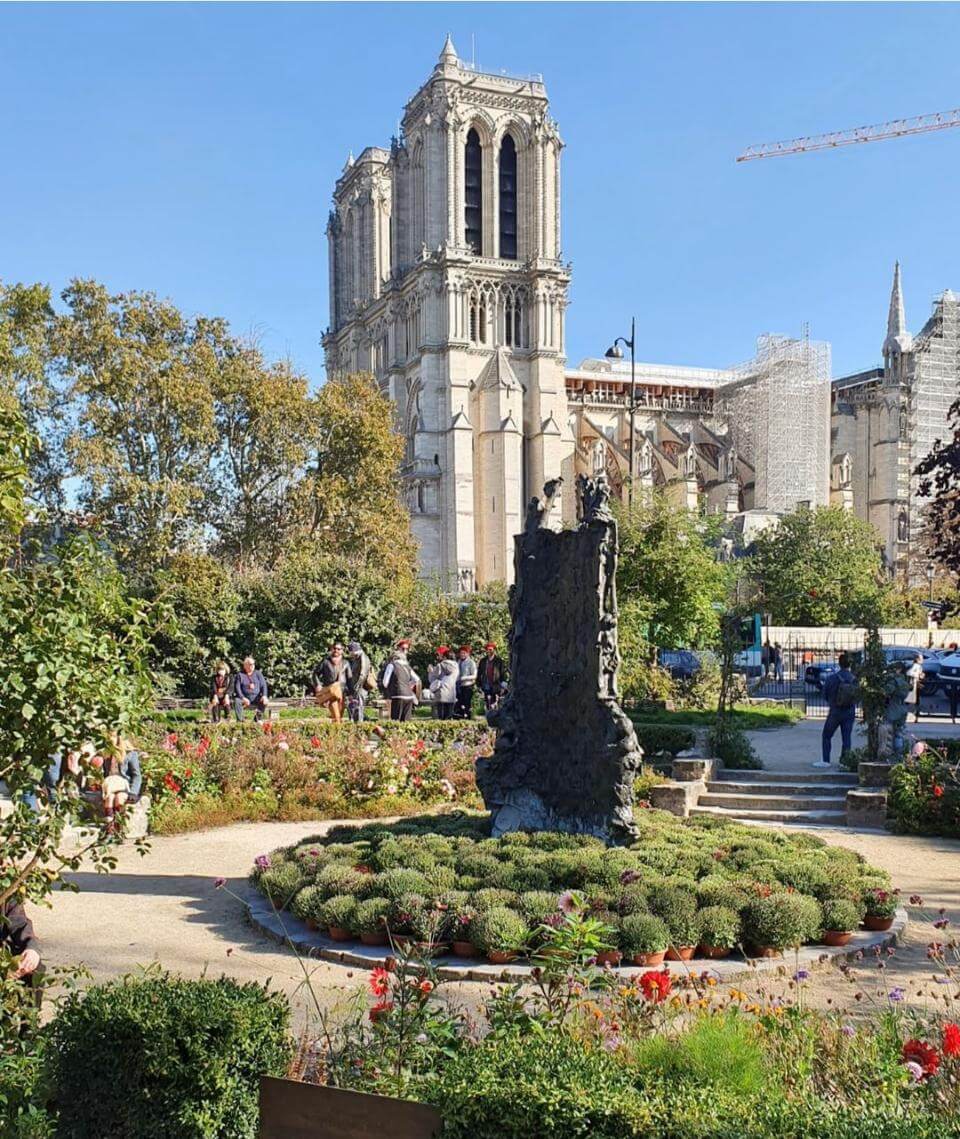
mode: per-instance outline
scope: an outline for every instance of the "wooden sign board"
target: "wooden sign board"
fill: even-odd
[[[432,1139],[440,1133],[442,1118],[434,1108],[419,1103],[264,1076],[260,1082],[260,1139]]]

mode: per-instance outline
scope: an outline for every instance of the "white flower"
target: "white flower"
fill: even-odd
[[[289,744],[286,740],[282,740],[278,742],[277,746],[279,750],[285,751],[289,750]]]
[[[387,785],[386,790],[388,794],[393,795],[397,794],[398,789],[396,784],[392,783]]]

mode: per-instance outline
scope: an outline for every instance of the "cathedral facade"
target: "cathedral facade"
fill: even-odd
[[[328,227],[331,316],[324,342],[328,375],[369,370],[394,403],[407,447],[402,475],[424,576],[435,578],[444,589],[467,591],[494,580],[513,580],[513,536],[521,530],[526,501],[549,479],[572,472],[572,442],[567,421],[564,370],[564,323],[570,273],[560,251],[560,140],[540,77],[522,79],[482,73],[459,61],[449,36],[431,76],[405,107],[400,135],[388,150],[372,147],[350,158],[336,186]],[[573,498],[569,483],[554,505],[557,524]]]

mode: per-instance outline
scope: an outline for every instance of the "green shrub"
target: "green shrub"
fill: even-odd
[[[839,898],[826,900],[822,906],[822,929],[829,931],[838,931],[845,932],[857,929],[860,923],[860,912],[854,903],[846,899]]]
[[[661,918],[672,928],[673,924],[686,920],[693,919],[697,908],[696,895],[688,890],[669,885],[654,884],[649,888],[647,896],[650,911]]]
[[[391,907],[391,901],[384,897],[373,897],[358,903],[350,918],[349,930],[356,936],[363,934],[370,935],[385,932],[386,928],[386,920]]]
[[[697,882],[697,903],[702,907],[722,906],[738,912],[751,900],[751,894],[745,886],[733,880],[723,878],[717,875],[710,875]]]
[[[386,897],[392,901],[396,900],[405,894],[415,894],[426,895],[430,889],[429,883],[423,875],[415,871],[402,868],[394,868],[376,876],[371,887],[378,895]]]
[[[317,921],[319,910],[324,901],[324,893],[317,885],[309,885],[300,889],[291,902],[289,908],[292,915],[302,921],[312,920]]]
[[[529,891],[520,895],[518,902],[519,911],[531,928],[535,928],[543,923],[546,917],[558,911],[558,897],[555,893],[547,891]]]
[[[320,907],[317,922],[323,928],[337,927],[343,929],[349,929],[358,903],[352,895],[336,895],[325,900]]]
[[[700,1018],[690,1028],[675,1035],[659,1034],[651,1036],[641,1043],[636,1054],[636,1068],[653,1085],[662,1084],[679,1090],[689,1086],[740,1095],[760,1092],[766,1082],[763,1052],[754,1027],[733,1012],[723,1016]]]
[[[713,905],[700,910],[698,914],[700,925],[700,944],[714,948],[731,949],[738,945],[740,940],[741,924],[737,911],[723,905]]]
[[[694,746],[696,742],[696,734],[693,728],[677,725],[670,725],[635,723],[634,725],[638,740],[648,760],[660,752],[666,752],[673,756]]]
[[[742,915],[744,940],[754,947],[768,947],[780,950],[815,940],[818,935],[820,924],[819,908],[815,900],[802,895],[781,893],[758,898],[748,904]]]
[[[305,878],[296,863],[288,862],[273,866],[259,874],[258,887],[277,908],[282,908],[288,905],[305,882]]]
[[[526,946],[530,933],[528,925],[516,911],[505,906],[494,906],[481,912],[471,926],[472,940],[477,947],[486,953],[497,952],[516,953]]]
[[[630,957],[640,954],[657,953],[665,951],[670,943],[670,932],[665,922],[652,914],[636,913],[622,917],[619,935],[620,947],[625,956]]]
[[[729,722],[720,731],[715,727],[711,729],[708,739],[712,754],[722,761],[725,768],[744,770],[761,768],[762,764],[745,732],[739,727]]]
[[[617,907],[621,915],[641,914],[650,912],[646,890],[638,883],[631,883],[624,887],[619,896]]]
[[[478,911],[482,912],[494,907],[509,907],[514,905],[517,900],[516,894],[509,890],[494,888],[484,888],[476,891],[472,897],[472,902]]]
[[[862,899],[866,916],[884,919],[894,917],[899,904],[899,896],[897,892],[876,888],[871,888],[864,893]]]
[[[232,980],[184,980],[163,975],[123,979],[70,995],[52,1024],[49,1057],[60,1113],[57,1135],[65,1139],[254,1139],[258,1125],[258,1080],[263,1075],[284,1076],[292,1052],[287,998],[254,983],[240,984]]]

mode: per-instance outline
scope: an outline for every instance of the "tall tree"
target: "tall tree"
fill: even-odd
[[[172,304],[149,293],[134,292],[112,296],[97,282],[76,280],[62,293],[68,312],[57,320],[56,344],[76,407],[77,422],[67,444],[82,484],[83,503],[98,515],[124,562],[147,567],[164,561],[171,552],[187,545],[201,531],[211,481],[208,469],[216,441],[212,388],[228,347],[227,325],[219,319],[187,318]]]
[[[409,514],[401,498],[399,468],[403,454],[403,440],[393,427],[393,409],[370,375],[357,374],[328,381],[317,395],[317,435],[307,474],[297,491],[298,512],[303,536],[310,542],[353,563],[412,583],[415,570],[416,549],[410,528]]]
[[[619,603],[628,610],[633,628],[645,621],[649,645],[667,647],[705,647],[715,643],[719,628],[719,610],[727,598],[731,575],[730,567],[717,561],[715,549],[719,531],[719,521],[671,504],[661,493],[638,499],[631,508],[618,510],[620,553],[617,581]]]
[[[752,559],[764,607],[774,623],[805,626],[862,624],[884,612],[890,595],[890,585],[885,574],[878,535],[873,526],[840,507],[800,508],[782,517],[778,524],[758,534]]]
[[[319,401],[310,394],[306,378],[294,371],[287,361],[268,365],[255,344],[233,343],[214,382],[215,424],[218,437],[219,490],[211,519],[219,532],[218,549],[239,564],[273,564],[282,551],[293,523],[291,493],[304,474],[308,458],[316,451],[320,426]]]
[[[948,423],[952,436],[948,441],[937,440],[931,452],[918,465],[915,473],[920,476],[918,495],[931,499],[925,511],[924,530],[930,555],[953,574],[960,578],[960,398],[951,405],[948,415]]]

